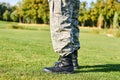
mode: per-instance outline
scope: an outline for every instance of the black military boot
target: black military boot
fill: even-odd
[[[72,59],[73,65],[75,69],[79,69],[78,61],[77,57],[78,59],[78,53],[76,49],[72,54]],[[62,56],[59,56],[59,57],[58,61],[60,61]],[[54,63],[56,64],[60,62],[58,62]]]
[[[48,73],[52,72],[53,73],[67,73],[65,74],[69,73],[73,73],[74,71],[74,69],[72,61],[72,54],[68,54],[70,55],[62,57],[61,58],[60,62],[58,62],[54,65],[56,66],[51,67],[47,67],[43,69],[44,72],[48,72]]]
[[[77,69],[79,68],[78,61],[77,57],[78,59],[78,53],[76,49],[72,54],[72,60],[74,68]]]

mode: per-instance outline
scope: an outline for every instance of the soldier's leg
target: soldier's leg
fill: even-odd
[[[77,56],[78,58],[78,49],[80,48],[79,37],[79,33],[78,20],[79,11],[80,5],[80,1],[78,0],[74,0],[73,11],[72,17],[73,23],[72,22],[73,28],[73,38],[74,46],[75,50],[72,55],[72,59],[74,68],[79,68],[78,61]]]
[[[51,11],[51,15],[50,13],[51,17],[50,16],[51,20],[51,23],[50,21],[51,27],[51,35],[52,39],[53,47],[56,53],[60,54],[61,56],[65,56],[73,52],[75,48],[73,38],[74,33],[73,32],[74,30],[72,29],[74,29],[72,24],[73,20],[72,21],[73,6],[73,0],[51,0],[51,2],[54,1],[54,3],[52,5],[53,7]]]
[[[56,52],[60,55],[62,56],[61,61],[62,62],[60,62],[53,67],[44,68],[43,70],[46,72],[53,72],[60,73],[58,72],[68,73],[72,73],[74,69],[73,68],[72,58],[72,54],[71,54],[74,50],[75,49],[73,43],[74,45],[73,40],[73,29],[72,20],[73,4],[73,0],[51,0],[50,3],[50,12],[51,18],[50,16],[51,22],[50,20],[51,31],[51,35],[52,39],[53,47],[55,51]]]
[[[72,54],[72,59],[74,68],[79,68],[77,57],[78,57],[78,49],[80,48],[79,37],[79,33],[78,20],[79,9],[80,5],[80,1],[78,0],[73,0],[73,7],[72,20],[72,21],[71,25],[72,23],[72,29],[73,27],[72,32],[73,42],[74,52]],[[58,60],[62,59],[61,58],[61,56],[60,56]]]
[[[76,49],[77,51],[80,47],[79,38],[79,33],[78,20],[79,13],[80,1],[78,0],[74,0],[73,10],[72,19],[73,23],[72,21],[73,29],[73,39],[75,51]]]

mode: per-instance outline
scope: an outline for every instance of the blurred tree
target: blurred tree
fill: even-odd
[[[19,19],[20,24],[22,22],[24,22],[22,9],[22,2],[18,2],[15,6],[15,9],[16,17],[20,18]]]
[[[31,23],[40,23],[41,22],[48,23],[49,17],[49,9],[47,0],[23,0],[22,4],[22,8],[23,16],[26,22]]]
[[[3,14],[3,19],[7,21],[10,19],[10,14],[8,10],[6,10]]]
[[[2,2],[4,3],[0,3],[0,19],[3,20],[3,14],[6,10],[7,8],[6,3]]]
[[[87,17],[87,15],[86,17],[87,13],[86,10],[87,12],[86,7],[87,3],[86,2],[82,2],[81,5],[79,14],[79,18],[78,18],[82,26],[86,25],[85,24],[85,21]],[[86,13],[86,14],[85,15],[85,13]]]
[[[49,21],[49,6],[47,0],[39,0],[40,2],[38,12],[38,17],[42,19],[44,23],[48,23]]]
[[[104,25],[103,22],[104,19],[102,13],[101,13],[98,18],[97,25],[97,26],[100,30],[103,26]]]
[[[16,11],[13,11],[10,16],[10,18],[13,20],[11,21],[17,22],[19,20],[18,15]]]
[[[0,3],[0,20],[3,20],[3,16],[4,16],[4,20],[11,21],[9,20],[17,21],[18,21],[17,19],[19,18],[19,22],[32,23],[49,23],[49,6],[47,0],[22,0],[22,2],[18,2],[15,6],[11,6],[7,3]],[[96,26],[96,24],[99,28],[103,26],[103,24],[105,29],[105,27],[109,28],[113,28],[115,24],[114,24],[116,20],[115,20],[116,18],[114,17],[118,16],[118,23],[120,26],[120,3],[115,0],[97,0],[96,2],[92,2],[90,7],[87,7],[87,2],[82,2],[80,6],[79,17],[80,24],[83,26]],[[10,17],[8,20],[8,12],[10,16]]]
[[[118,6],[120,6],[120,5],[118,5],[117,6],[116,8],[116,3],[117,5],[118,3],[117,4],[116,0],[97,0],[97,2],[96,3],[92,3],[91,5],[90,12],[92,22],[95,26],[96,22],[97,21],[98,21],[97,24],[98,26],[98,23],[101,23],[101,20],[104,19],[102,22],[105,22],[103,23],[105,27],[110,28],[113,26],[113,18],[116,11],[116,9],[118,13],[120,10],[119,11],[120,8],[117,8]],[[101,15],[102,13],[102,17]],[[119,16],[119,13],[118,14]],[[99,26],[100,28],[100,25]]]
[[[118,28],[118,13],[116,11],[113,18],[113,27],[114,29]]]
[[[106,24],[107,29],[108,28],[112,28],[112,24],[115,11],[116,11],[114,1],[116,0],[106,0],[105,11],[106,9],[106,14],[104,15]]]

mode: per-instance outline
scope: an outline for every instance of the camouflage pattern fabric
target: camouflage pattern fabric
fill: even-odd
[[[51,35],[53,47],[56,53],[60,54],[62,56],[66,56],[75,51],[76,50],[78,50],[80,48],[79,37],[78,19],[79,8],[80,4],[79,0],[49,0],[50,14],[50,21]]]

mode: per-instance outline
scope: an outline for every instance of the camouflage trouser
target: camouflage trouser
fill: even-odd
[[[55,51],[56,52],[62,56],[65,56],[75,51],[76,49],[77,51],[80,47],[79,38],[78,39],[79,35],[78,20],[78,15],[80,3],[79,0],[49,0],[50,12],[50,21],[51,35],[52,39],[53,47]]]

